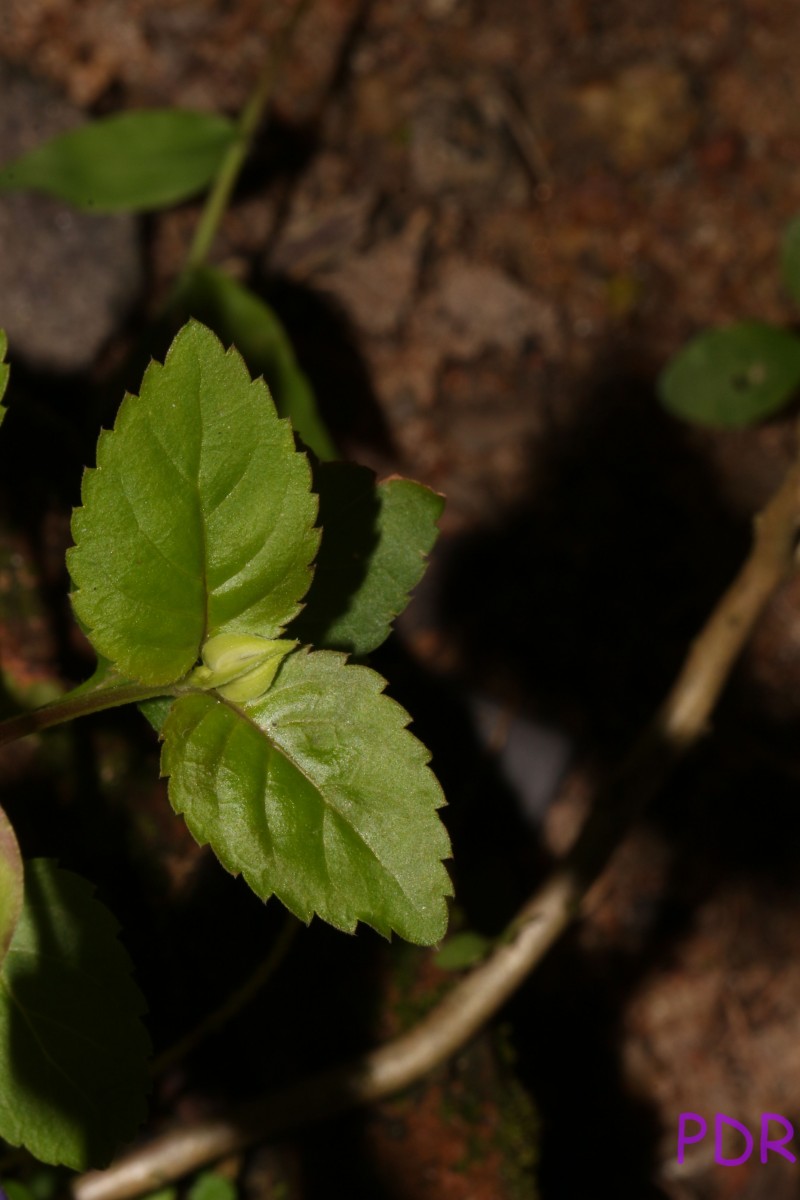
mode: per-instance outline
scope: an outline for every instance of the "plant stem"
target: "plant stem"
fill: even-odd
[[[674,764],[707,732],[710,716],[735,662],[775,587],[794,571],[800,509],[800,465],[796,464],[756,521],[753,547],[744,565],[692,645],[680,673],[662,705],[612,779],[599,791],[591,814],[573,847],[518,913],[490,957],[465,976],[432,1011],[407,1033],[355,1060],[230,1111],[217,1119],[205,1120],[166,1133],[120,1159],[107,1170],[80,1176],[72,1185],[73,1200],[126,1200],[164,1185],[221,1158],[287,1129],[383,1098],[415,1082],[463,1047],[505,1003],[580,912],[587,890],[599,878],[631,824],[656,793]]]
[[[205,262],[250,149],[254,137],[273,92],[279,71],[296,29],[312,0],[298,0],[283,29],[278,35],[252,92],[238,118],[235,137],[222,162],[211,190],[208,195],[183,268],[174,286],[172,297],[177,298],[190,274]]]
[[[20,714],[0,722],[0,747],[50,727],[107,709],[169,695],[176,694],[176,688],[164,687],[148,687],[138,684],[127,683],[110,686],[100,686],[95,690],[88,691],[79,688],[53,703],[38,709]]]

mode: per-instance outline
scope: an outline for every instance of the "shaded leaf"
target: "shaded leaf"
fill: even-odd
[[[313,581],[304,608],[291,627],[290,634],[317,647],[344,650],[361,657],[373,651],[389,636],[394,618],[406,608],[410,593],[424,574],[426,557],[438,537],[437,521],[445,505],[442,497],[428,488],[411,480],[393,478],[377,484],[371,470],[349,464],[324,464],[314,473],[320,501],[320,514],[323,536]]]
[[[8,950],[22,910],[23,898],[23,865],[15,833],[3,809],[0,807],[0,967]]]
[[[280,414],[289,418],[305,444],[322,459],[336,458],[336,451],[326,427],[320,416],[311,384],[299,366],[286,331],[271,307],[249,289],[214,268],[200,267],[192,273],[181,295],[181,302],[187,313],[211,327],[225,344],[235,344],[253,375],[263,375],[270,388]]]
[[[120,1143],[131,1138],[146,1114],[148,1038],[139,1019],[145,1005],[131,977],[128,957],[117,937],[118,925],[106,908],[93,898],[93,889],[85,880],[41,858],[26,863],[25,896],[22,914],[0,976],[0,1136],[14,1146],[23,1145],[40,1160],[81,1170],[106,1164]]]
[[[160,734],[167,717],[175,698],[167,696],[145,701],[138,705],[139,710],[145,717],[156,732]]]
[[[174,109],[155,109],[124,113],[102,118],[52,139],[0,170],[0,190],[32,189],[54,195],[79,208],[99,213],[119,211],[146,211],[172,205],[193,195],[210,183],[236,133],[231,121],[217,115]]]
[[[490,939],[474,931],[465,931],[448,938],[436,955],[435,960],[436,966],[443,970],[452,971],[458,971],[471,967],[486,957],[492,948],[493,943]]]
[[[351,932],[362,920],[386,936],[394,930],[410,941],[430,945],[445,934],[450,881],[441,860],[449,855],[449,840],[436,812],[445,799],[428,763],[428,751],[406,728],[409,714],[382,693],[386,681],[368,668],[345,664],[342,654],[302,650],[286,657],[270,690],[260,699],[236,705],[210,693],[177,698],[163,728],[162,772],[170,777],[169,798],[200,844],[209,843],[227,870],[242,876],[263,900],[274,894],[298,917],[308,922],[315,913],[338,928]]]
[[[6,1180],[0,1186],[0,1198],[5,1194],[6,1200],[37,1200],[33,1192],[24,1184],[16,1180]]]
[[[800,386],[800,339],[785,331],[758,322],[746,322],[723,329],[708,330],[696,337],[672,359],[660,376],[658,387],[662,402],[669,411],[691,421],[711,426],[730,427],[749,425],[775,413],[790,401]]]
[[[35,1200],[52,1200],[63,1191],[68,1182],[67,1171],[62,1167],[53,1167],[41,1164],[38,1167],[26,1173],[26,1188]]]
[[[276,638],[296,613],[308,585],[320,533],[313,528],[317,506],[306,456],[296,451],[289,423],[279,419],[263,381],[252,382],[238,353],[224,350],[212,332],[192,321],[177,334],[163,366],[152,362],[145,375],[140,396],[124,399],[113,432],[100,434],[96,469],[85,472],[81,508],[74,513],[72,528],[76,545],[68,552],[68,565],[74,583],[73,606],[97,652],[111,661],[121,675],[150,685],[173,684],[195,664],[206,639],[226,632]]]
[[[236,1200],[237,1194],[236,1186],[231,1180],[216,1172],[206,1171],[198,1175],[193,1182],[188,1192],[188,1200]]]
[[[781,271],[784,284],[795,301],[800,303],[800,215],[791,221],[784,232],[781,244]]]

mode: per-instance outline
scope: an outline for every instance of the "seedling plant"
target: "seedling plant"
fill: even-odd
[[[226,350],[207,327],[191,321],[177,335],[163,364],[151,363],[138,396],[125,397],[113,430],[100,434],[96,466],[86,471],[68,559],[74,612],[99,657],[92,679],[52,705],[0,723],[0,743],[109,707],[136,703],[159,732],[171,803],[195,837],[265,900],[274,895],[305,923],[315,915],[350,933],[359,922],[427,946],[441,940],[447,923],[449,841],[436,811],[445,802],[422,744],[408,730],[409,715],[384,693],[385,680],[359,661],[383,641],[417,581],[434,540],[442,500],[425,486],[397,478],[376,485],[370,472],[344,464],[316,464],[315,475],[287,420],[278,417],[263,380],[252,381],[237,351]],[[147,1039],[140,1021],[143,1006],[112,919],[85,881],[44,859],[22,864],[11,825],[1,813],[0,902],[3,959],[0,968],[0,1136],[47,1161],[81,1168],[107,1161],[118,1142],[132,1136],[145,1111]],[[373,545],[351,573],[365,527],[373,532]]]
[[[163,361],[149,364],[137,394],[124,397],[113,430],[100,434],[95,466],[86,471],[68,559],[74,613],[98,657],[93,677],[54,703],[0,723],[0,745],[106,708],[135,703],[159,734],[170,803],[195,838],[264,900],[274,896],[304,922],[316,916],[349,933],[361,922],[426,946],[440,941],[447,926],[449,841],[437,812],[444,800],[424,747],[408,730],[409,718],[364,660],[383,642],[419,579],[435,537],[442,499],[421,485],[394,477],[379,484],[367,470],[334,461],[334,446],[278,318],[255,292],[206,264],[208,253],[270,94],[275,62],[271,61],[238,120],[174,110],[122,114],[57,138],[0,171],[0,189],[36,187],[93,212],[154,211],[211,186],[186,262],[156,322],[182,323]],[[144,1006],[113,918],[84,880],[50,860],[22,861],[13,829],[0,811],[0,1138],[42,1160],[80,1170],[105,1164],[145,1117],[149,1044],[142,1020]],[[497,946],[453,941],[454,966],[480,963],[409,1039],[410,1058],[435,1064],[487,1020],[568,924],[653,780],[701,736],[727,673],[773,586],[791,570],[797,521],[794,474],[769,504],[750,562],[713,615],[664,705],[613,783],[621,797],[614,820],[599,811],[564,862],[523,907]],[[762,323],[749,322],[700,335],[666,367],[659,384],[662,401],[676,415],[707,424],[742,426],[780,411],[800,387],[800,338]],[[800,223],[794,222],[783,241],[783,270],[791,291],[800,298]],[[9,382],[5,336],[0,334],[0,400]],[[401,1062],[396,1079],[411,1077]]]
[[[112,430],[100,433],[95,465],[85,472],[67,560],[74,614],[98,657],[93,677],[52,704],[0,722],[0,745],[107,708],[134,703],[158,732],[170,803],[196,839],[265,901],[274,896],[305,923],[315,916],[350,934],[360,922],[425,946],[439,942],[447,926],[449,840],[437,812],[445,801],[425,748],[407,728],[410,718],[364,659],[384,641],[418,581],[435,538],[443,499],[423,485],[395,477],[378,484],[369,470],[331,461],[335,449],[279,320],[259,296],[204,262],[269,95],[272,62],[238,121],[176,110],[141,112],[104,119],[56,139],[0,171],[0,188],[37,188],[91,211],[153,211],[212,185],[190,253],[158,322],[189,314],[162,361],[147,366],[138,395],[125,395]],[[46,1162],[82,1170],[103,1165],[134,1135],[146,1113],[149,1041],[141,1018],[145,1007],[111,913],[95,898],[91,884],[49,859],[22,861],[14,830],[0,809],[0,1138]],[[0,400],[10,379],[2,334]]]

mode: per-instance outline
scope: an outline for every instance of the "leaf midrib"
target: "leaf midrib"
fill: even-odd
[[[402,894],[414,911],[418,910],[419,904],[408,892],[403,883],[379,856],[372,846],[367,842],[362,834],[327,798],[317,782],[310,777],[300,764],[255,721],[242,709],[234,703],[215,693],[215,699],[234,714],[245,721],[266,741],[275,752],[279,754],[303,777],[318,796],[323,805],[352,832],[382,870],[396,883]]]

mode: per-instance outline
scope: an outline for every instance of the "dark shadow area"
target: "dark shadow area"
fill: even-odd
[[[531,500],[489,526],[463,536],[448,547],[438,618],[456,642],[469,679],[492,682],[524,697],[534,711],[572,733],[583,748],[593,747],[612,759],[654,709],[677,671],[690,641],[740,564],[749,545],[749,529],[728,517],[717,501],[714,481],[691,448],[685,430],[658,407],[649,385],[638,379],[604,372],[600,363],[597,381],[576,419],[553,417],[531,486]]]
[[[379,539],[378,521],[380,505],[374,473],[349,463],[318,464],[314,466],[314,487],[319,497],[318,525],[324,532],[317,558],[311,586],[303,601],[303,610],[288,627],[287,634],[305,644],[319,645],[325,637],[325,645],[348,652],[352,652],[353,644],[345,639],[332,646],[329,633],[336,620],[349,612],[351,598],[356,594],[366,574],[370,557]]]
[[[648,387],[638,380],[610,375],[595,388],[579,419],[554,421],[529,502],[500,520],[447,546],[441,566],[439,624],[456,638],[465,682],[482,687],[488,680],[499,695],[568,732],[579,747],[605,770],[617,761],[671,685],[689,645],[746,554],[750,533],[718,503],[713,479],[692,450],[682,429],[659,410]],[[699,839],[698,812],[706,811],[711,833],[720,811],[686,782],[695,775],[694,758],[658,801],[656,826],[671,848],[672,877],[637,949],[587,953],[576,932],[568,935],[509,1006],[520,1075],[534,1096],[543,1119],[542,1194],[548,1200],[587,1194],[595,1187],[598,1165],[617,1195],[660,1195],[647,1184],[654,1173],[656,1122],[646,1105],[629,1093],[620,1065],[620,1015],[640,984],[690,928],[698,904],[722,882],[770,861],[766,840],[750,842],[743,809],[736,851],[729,857],[719,841],[708,871],[710,840]],[[512,835],[505,852],[506,892],[530,893],[546,867],[531,854],[535,839],[528,837],[526,856]],[[456,853],[456,871],[480,872],[481,848],[497,816],[484,797],[474,802],[467,826],[481,843]],[[690,898],[679,904],[671,897],[689,870],[694,881]],[[674,800],[688,792],[692,796],[673,815]],[[420,736],[436,745],[436,730],[423,729]],[[450,803],[460,808],[462,796],[457,786]]]
[[[369,375],[349,325],[335,305],[309,288],[278,278],[262,278],[254,280],[254,287],[280,315],[299,361],[311,382],[323,420],[348,457],[358,458],[358,447],[367,447],[384,455],[393,455],[394,449],[388,427],[375,397]]]

